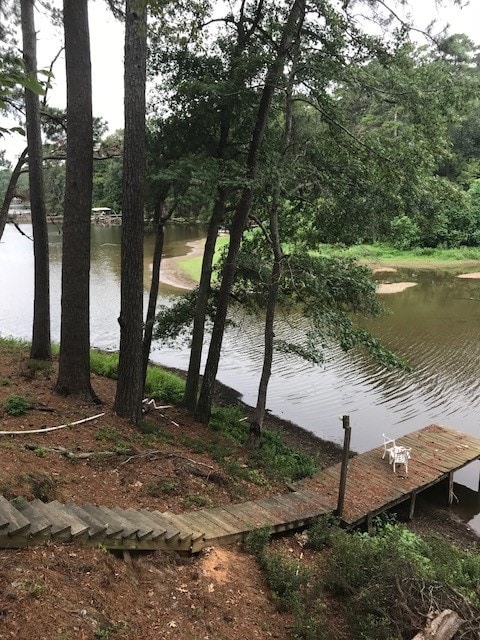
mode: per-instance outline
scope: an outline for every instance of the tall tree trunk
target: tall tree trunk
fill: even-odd
[[[219,187],[208,229],[202,262],[201,273],[193,321],[193,325],[189,364],[183,401],[186,408],[194,413],[196,407],[199,382],[199,376],[205,329],[205,321],[211,282],[212,269],[218,231],[225,214],[227,191],[225,187]]]
[[[16,186],[23,167],[27,161],[28,147],[24,149],[17,162],[10,177],[0,210],[0,241],[1,241],[7,221],[10,205],[15,193]]]
[[[143,330],[143,250],[146,156],[145,116],[146,106],[145,96],[146,76],[147,32],[146,5],[145,0],[126,0],[125,50],[125,116],[122,217],[121,266],[121,307],[119,320],[120,328],[120,346],[118,379],[114,409],[118,415],[126,418],[135,424],[140,424],[142,415],[143,373],[142,352]]]
[[[30,358],[45,360],[51,359],[50,318],[49,265],[49,256],[48,233],[45,206],[39,97],[29,89],[25,89],[26,124],[28,148],[29,168],[29,185],[33,234],[34,260],[34,302],[32,336]],[[26,71],[36,79],[37,73],[36,38],[33,0],[20,0],[23,47],[23,55]]]
[[[286,89],[285,106],[285,121],[277,167],[277,177],[272,197],[272,201],[269,211],[270,234],[273,256],[273,262],[267,302],[264,332],[264,356],[261,377],[259,385],[255,412],[253,421],[250,426],[249,445],[258,446],[265,415],[268,385],[270,381],[274,347],[274,326],[276,307],[282,272],[283,255],[279,230],[279,212],[281,205],[280,173],[285,166],[287,154],[290,147],[293,120],[292,97],[300,49],[300,37],[297,37]]]
[[[190,356],[183,401],[185,407],[194,413],[196,406],[200,375],[201,360],[205,330],[205,323],[208,301],[210,293],[212,269],[218,231],[225,215],[228,192],[228,188],[219,185],[211,218],[209,224],[202,262],[201,273],[194,315]],[[243,55],[250,39],[255,34],[262,17],[264,9],[264,0],[258,0],[252,20],[247,20],[245,14],[246,4],[242,3],[240,9],[240,14],[237,26],[237,41],[232,53],[229,78],[232,83],[237,83],[239,76],[243,81],[244,66],[242,61]],[[220,133],[216,156],[220,159],[225,159],[229,143],[230,131],[233,114],[232,99],[229,95],[221,108],[219,121],[220,125]]]
[[[296,0],[293,4],[283,31],[277,54],[267,73],[250,145],[246,166],[246,185],[236,209],[230,230],[230,242],[226,261],[222,274],[222,278],[217,305],[217,310],[200,394],[195,415],[202,422],[207,423],[210,416],[214,387],[219,361],[228,308],[230,290],[234,279],[242,235],[252,206],[252,184],[256,176],[259,154],[264,135],[272,101],[276,86],[283,69],[287,55],[299,26],[303,21],[305,9],[305,0]]]
[[[56,390],[61,393],[82,395],[97,400],[90,383],[90,342],[89,311],[90,297],[89,284],[90,262],[90,223],[92,196],[93,144],[91,74],[87,0],[64,0],[63,9],[64,22],[67,90],[67,142],[62,264],[61,330],[59,368]]]
[[[145,387],[146,378],[151,346],[158,294],[160,278],[160,271],[165,235],[165,220],[163,216],[163,201],[156,204],[154,212],[153,223],[155,231],[155,241],[152,268],[152,275],[147,312],[146,316],[142,350],[143,374],[143,387]]]

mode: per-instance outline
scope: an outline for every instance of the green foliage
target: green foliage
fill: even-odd
[[[413,248],[414,246],[418,246],[420,239],[420,231],[417,224],[409,217],[405,215],[394,217],[390,223],[390,225],[392,242],[395,247],[401,250],[407,250]]]
[[[265,571],[268,585],[273,591],[278,607],[281,611],[294,611],[299,605],[301,594],[301,590],[306,586],[311,574],[301,563],[293,558],[287,557],[282,553],[265,549],[261,554],[259,559],[261,567]]]
[[[8,415],[15,416],[21,416],[27,414],[31,407],[31,403],[25,396],[19,395],[11,395],[4,403],[4,407],[5,411]]]
[[[271,529],[267,526],[266,526],[250,531],[246,536],[244,542],[244,547],[247,552],[252,554],[259,558],[261,558],[270,541],[271,533]]]
[[[339,525],[339,520],[331,513],[319,517],[308,527],[307,532],[308,536],[307,541],[307,547],[318,550],[330,545],[333,536]]]
[[[369,640],[389,640],[411,634],[412,622],[408,613],[417,607],[424,611],[434,604],[441,610],[452,606],[452,599],[458,591],[470,601],[470,606],[479,608],[480,602],[477,587],[480,573],[480,559],[476,553],[461,550],[446,543],[436,540],[425,541],[417,535],[398,525],[385,524],[373,537],[363,533],[347,534],[339,529],[332,538],[332,548],[327,571],[327,583],[330,589],[348,599],[346,608],[354,635]],[[428,594],[432,602],[423,602],[423,594]],[[401,578],[401,592],[397,586]]]
[[[195,507],[206,508],[210,508],[215,506],[213,501],[207,496],[197,493],[192,494],[185,495],[184,502],[184,506],[187,508]]]
[[[105,377],[117,379],[118,370],[118,353],[110,353],[104,352],[94,349],[90,350],[90,351],[90,368],[92,372]]]
[[[266,429],[262,431],[259,448],[249,453],[251,463],[261,466],[270,477],[276,477],[291,481],[312,475],[317,469],[315,462],[312,457],[288,447],[283,441],[279,434]],[[234,441],[242,444],[247,440],[249,433],[249,424],[245,421],[240,421],[241,415],[240,408],[230,407],[226,408],[213,408],[209,426],[226,437]]]
[[[174,481],[166,480],[165,481],[154,483],[156,482],[147,483],[144,488],[145,493],[153,497],[159,498],[176,492],[178,488],[178,484]]]
[[[145,388],[145,394],[153,398],[158,399],[164,402],[178,404],[180,403],[183,397],[185,385],[184,380],[177,375],[164,370],[159,367],[148,367]]]

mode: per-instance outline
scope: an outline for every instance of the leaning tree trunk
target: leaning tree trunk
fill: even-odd
[[[34,264],[34,301],[32,339],[30,358],[45,360],[51,359],[50,316],[49,256],[48,234],[45,205],[39,96],[27,88],[25,92],[26,124],[29,166],[29,185],[33,234]],[[23,47],[23,55],[26,71],[35,78],[37,73],[36,37],[33,0],[20,0]]]
[[[194,315],[190,356],[183,401],[185,407],[194,412],[196,407],[205,329],[205,323],[208,303],[211,287],[211,280],[216,243],[218,232],[224,218],[229,190],[224,186],[219,185],[211,218],[209,224],[202,262],[201,273]],[[247,45],[256,33],[264,12],[264,0],[258,0],[253,15],[253,19],[247,21],[245,14],[246,7],[243,2],[240,8],[240,14],[237,24],[237,40],[231,54],[231,67],[229,73],[229,81],[236,84],[239,78],[243,78],[245,68],[242,62]],[[230,132],[233,116],[233,98],[229,94],[224,100],[220,113],[220,133],[216,157],[224,160],[229,152],[229,145]]]
[[[165,219],[163,215],[163,202],[156,204],[154,212],[153,223],[155,231],[155,241],[152,268],[152,276],[144,332],[142,348],[143,378],[143,388],[145,386],[149,359],[154,325],[160,278],[160,271],[165,235]]]
[[[259,446],[265,414],[268,385],[270,381],[274,347],[274,324],[278,293],[282,276],[283,253],[281,243],[279,229],[279,214],[281,198],[280,176],[278,173],[269,212],[270,234],[273,256],[273,263],[268,293],[264,332],[264,357],[261,377],[258,390],[257,402],[253,421],[250,426],[249,444],[253,446]],[[286,89],[285,106],[285,121],[277,167],[279,174],[284,167],[288,152],[290,148],[293,119],[292,96],[300,49],[300,40],[298,36],[293,56]]]
[[[27,160],[28,151],[28,147],[24,149],[17,162],[10,177],[0,210],[0,240],[1,242],[8,217],[8,213],[12,199],[13,199],[18,179]]]
[[[56,389],[59,393],[83,395],[97,401],[90,382],[90,339],[89,314],[90,294],[89,285],[90,263],[90,223],[92,196],[93,146],[91,72],[87,0],[64,0],[63,11],[64,21],[67,94],[67,142],[62,261],[61,324],[59,369]]]
[[[235,274],[242,236],[252,205],[252,184],[256,176],[260,149],[263,139],[272,101],[276,86],[283,69],[287,55],[299,26],[302,22],[305,10],[305,0],[295,0],[290,11],[275,58],[267,73],[250,145],[246,166],[246,183],[231,224],[229,249],[225,265],[222,272],[222,280],[219,293],[216,315],[200,394],[197,405],[196,414],[197,419],[206,424],[209,420],[213,398],[214,387],[219,361],[229,302],[229,297]]]
[[[186,408],[194,413],[196,407],[199,382],[199,377],[205,329],[205,321],[210,290],[211,280],[216,243],[219,228],[225,214],[227,194],[227,188],[221,187],[218,191],[212,215],[210,219],[202,262],[201,273],[193,321],[192,339],[190,350],[190,356],[183,401]]]
[[[122,211],[121,272],[121,307],[119,320],[120,328],[120,344],[118,380],[114,408],[117,414],[136,424],[141,423],[142,411],[143,379],[142,346],[143,336],[143,252],[146,152],[145,117],[146,103],[145,99],[147,40],[146,0],[126,0],[125,50],[125,121]]]

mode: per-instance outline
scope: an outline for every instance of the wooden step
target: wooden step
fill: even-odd
[[[34,508],[39,510],[52,525],[51,534],[53,539],[64,541],[68,541],[72,539],[78,540],[82,538],[86,538],[88,534],[88,527],[77,517],[70,513],[65,509],[64,505],[57,501],[53,501],[48,503],[44,503],[39,500],[36,500],[31,503]]]
[[[122,535],[120,536],[124,539],[128,539],[136,537],[136,534],[139,528],[138,525],[133,524],[131,521],[116,513],[113,509],[101,506],[103,507],[98,507],[102,512],[104,514],[105,520],[109,522],[109,524],[121,526],[122,530]],[[112,535],[107,528],[107,537],[110,537]]]
[[[104,508],[93,505],[88,503],[82,505],[82,509],[88,513],[99,522],[104,524],[107,528],[105,533],[107,537],[118,537],[123,538],[124,527],[124,523],[120,523],[120,519],[116,516],[110,516]],[[129,530],[135,527],[130,527]]]
[[[161,524],[155,519],[149,516],[148,512],[141,510],[137,510],[130,508],[126,510],[131,520],[140,518],[141,522],[147,527],[152,527],[152,531],[150,535],[151,539],[154,540],[164,537],[167,531],[167,528]]]
[[[115,508],[114,511],[118,514],[122,516],[134,525],[137,529],[136,536],[138,540],[151,539],[156,525],[145,517],[140,513],[132,509]]]
[[[17,505],[18,510],[30,521],[29,537],[40,539],[50,539],[52,526],[51,522],[45,517],[43,513],[32,504],[25,500],[21,503]]]
[[[2,535],[8,534],[10,536],[18,535],[26,531],[30,528],[30,521],[25,517],[7,500],[2,496],[0,496],[0,512],[2,516],[2,522],[6,523],[2,528]]]
[[[172,523],[172,527],[178,527],[180,531],[179,538],[180,541],[185,541],[190,540],[191,542],[203,538],[204,534],[204,531],[200,530],[196,527],[192,526],[191,522],[186,521],[184,515],[173,514],[172,512],[165,512],[160,515]]]
[[[5,499],[3,495],[0,495],[0,535],[3,535],[5,533],[2,529],[7,529],[9,525],[9,521],[8,516],[4,512],[2,507],[5,503],[9,505],[9,502]]]
[[[163,535],[164,539],[169,543],[173,543],[177,539],[178,539],[181,532],[180,527],[173,526],[171,521],[164,517],[162,513],[158,511],[152,511],[145,509],[140,509],[139,512],[155,522],[158,526],[165,529],[165,533]]]
[[[66,511],[80,520],[88,529],[88,536],[90,540],[100,541],[105,538],[108,525],[99,520],[81,507],[73,503],[69,503],[64,506]]]

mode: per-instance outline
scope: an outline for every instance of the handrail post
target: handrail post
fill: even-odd
[[[348,464],[350,449],[351,428],[350,423],[350,416],[346,415],[341,416],[344,433],[344,438],[343,453],[341,471],[339,489],[338,500],[336,514],[337,518],[341,518],[343,513],[344,499],[345,494]]]

